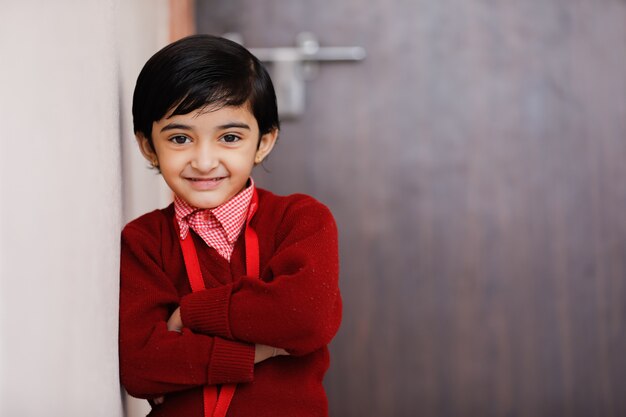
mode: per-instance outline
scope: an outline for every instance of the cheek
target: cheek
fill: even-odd
[[[231,160],[232,164],[232,167],[240,171],[245,172],[249,172],[253,168],[255,155],[254,153],[247,153],[236,156],[238,157]]]
[[[247,148],[238,149],[234,152],[229,152],[223,155],[222,161],[226,164],[229,164],[234,167],[244,167],[251,163],[254,159],[256,154],[256,148],[246,147]]]
[[[174,153],[172,154],[166,152],[159,155],[159,163],[161,171],[165,176],[166,173],[171,174],[176,174],[183,170],[187,163],[183,155]]]

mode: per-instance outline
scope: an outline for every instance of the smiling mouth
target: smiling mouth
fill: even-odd
[[[195,177],[186,178],[189,182],[192,188],[198,191],[209,191],[217,189],[221,185],[222,181],[228,177],[224,177],[202,178],[193,178]]]
[[[217,182],[227,177],[215,177],[213,178],[186,178],[189,180],[195,182]]]

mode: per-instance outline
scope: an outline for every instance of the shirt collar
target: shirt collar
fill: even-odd
[[[203,227],[216,227],[211,225],[216,223],[210,221],[212,217],[220,225],[218,225],[225,233],[231,245],[236,241],[247,218],[250,204],[255,188],[254,180],[250,176],[250,184],[243,190],[226,202],[219,206],[212,209],[200,209],[191,205],[181,198],[176,195],[174,199],[175,215],[181,238],[185,239],[188,233],[190,226],[193,227],[190,223],[197,223],[190,221],[193,215],[195,221],[200,214],[205,214],[202,218]]]

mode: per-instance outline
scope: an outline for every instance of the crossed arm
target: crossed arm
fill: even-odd
[[[120,315],[120,352],[122,381],[131,395],[153,399],[165,393],[207,384],[250,382],[253,378],[253,365],[274,356],[288,354],[299,356],[313,352],[327,344],[337,331],[341,313],[341,303],[337,282],[338,269],[336,231],[332,218],[325,207],[319,206],[295,208],[284,217],[278,237],[278,247],[263,267],[263,280],[242,276],[234,283],[189,294],[181,298],[159,264],[158,241],[144,231],[128,226],[123,233],[121,306]]]
[[[270,358],[278,356],[286,356],[290,354],[284,349],[261,344],[255,344],[255,348],[254,363],[255,365]],[[167,327],[168,331],[172,331],[182,333],[183,325],[179,306],[170,317],[167,322]]]

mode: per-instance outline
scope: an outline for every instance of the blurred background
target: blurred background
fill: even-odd
[[[138,153],[132,137],[130,99],[137,74],[148,57],[170,41],[192,33],[230,34],[251,48],[295,47],[300,32],[314,33],[321,47],[363,46],[366,59],[306,65],[302,113],[284,112],[279,145],[255,177],[259,185],[281,194],[304,191],[331,207],[340,230],[341,286],[344,302],[344,323],[331,346],[332,362],[326,380],[331,416],[548,417],[626,416],[626,194],[626,2],[617,0],[530,0],[515,2],[487,0],[335,0],[331,2],[272,0],[13,1],[0,0],[0,133],[0,412],[1,416],[146,415],[146,404],[125,398],[117,380],[117,303],[119,232],[123,224],[142,213],[167,204],[171,196]],[[285,72],[278,62],[266,62],[276,82]]]

